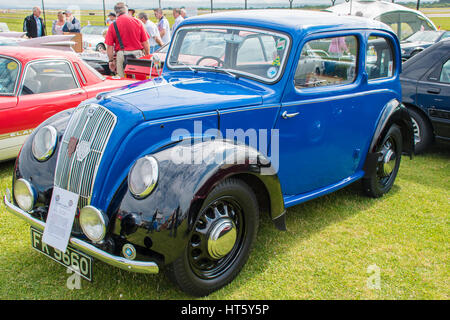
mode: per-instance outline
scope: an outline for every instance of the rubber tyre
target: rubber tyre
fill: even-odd
[[[415,143],[415,154],[419,154],[425,151],[431,144],[433,140],[433,136],[432,129],[426,119],[417,111],[411,108],[408,108],[408,111],[411,117],[415,122],[419,128],[419,132],[420,140],[419,142]]]
[[[104,52],[106,49],[106,48],[104,44],[100,43],[98,44],[97,45],[95,51],[100,51],[101,48]]]
[[[402,149],[402,138],[401,129],[396,125],[392,125],[387,132],[384,137],[381,143],[377,147],[377,152],[381,151],[382,148],[391,136],[395,143],[395,148],[396,158],[394,167],[392,172],[386,184],[381,184],[378,174],[379,169],[377,164],[377,168],[370,177],[362,179],[362,186],[365,193],[369,196],[374,198],[378,198],[389,192],[393,185],[399,169],[401,159]]]
[[[213,190],[208,196],[199,212],[201,212],[216,200],[224,196],[232,196],[235,201],[238,202],[242,209],[246,228],[245,235],[241,245],[241,249],[232,265],[222,274],[212,279],[203,279],[194,273],[189,263],[188,252],[188,245],[183,254],[176,260],[165,268],[166,275],[183,291],[194,296],[205,296],[221,288],[231,282],[238,274],[248,259],[251,249],[256,238],[259,221],[259,209],[256,197],[248,185],[239,179],[230,178],[222,182],[217,186]]]

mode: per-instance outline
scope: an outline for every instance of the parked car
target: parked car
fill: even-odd
[[[402,99],[411,116],[413,124],[415,140],[415,148],[417,153],[423,152],[436,139],[442,141],[450,141],[450,38],[437,43],[403,63],[401,78],[402,90]]]
[[[91,49],[97,51],[102,51],[106,50],[106,46],[104,42],[105,40],[103,36],[103,32],[109,28],[106,26],[87,25],[82,28],[80,32],[81,32],[83,41],[83,50],[87,50]]]
[[[402,59],[405,61],[406,60],[418,53],[429,47],[435,43],[440,41],[444,39],[450,38],[450,31],[434,31],[428,30],[430,31],[420,31],[413,34],[401,42]]]
[[[48,49],[8,46],[0,47],[0,124],[0,161],[11,159],[15,158],[27,136],[41,123],[51,116],[63,110],[75,107],[82,101],[88,98],[94,97],[101,92],[118,88],[136,82],[132,80],[106,78],[91,68],[82,60],[77,57],[74,53]]]
[[[412,124],[407,110],[401,103],[401,88],[399,78],[401,59],[399,41],[389,27],[378,22],[355,17],[340,17],[330,13],[295,10],[253,10],[196,16],[183,21],[174,34],[161,77],[140,82],[128,88],[100,95],[45,121],[27,140],[17,160],[13,176],[13,198],[4,197],[6,208],[32,225],[33,247],[63,264],[80,266],[78,273],[90,280],[92,274],[92,257],[128,271],[156,274],[162,267],[181,289],[193,295],[207,295],[232,281],[246,263],[257,234],[260,214],[268,214],[276,227],[285,231],[285,209],[335,191],[361,179],[364,192],[373,197],[381,197],[393,187],[403,153],[412,155],[414,146]],[[355,58],[342,61],[335,55],[336,74],[319,74],[313,69],[297,72],[297,68],[307,56],[302,53],[325,39],[344,36],[346,43],[355,43],[349,52]],[[184,39],[200,39],[215,37],[217,50],[199,45],[192,47]],[[55,237],[54,227],[68,238],[53,245],[53,241],[43,242],[42,234]],[[54,220],[60,209],[70,214],[66,224]],[[365,70],[366,50],[371,47],[371,72]],[[324,48],[326,61],[333,59],[329,48]],[[188,57],[182,54],[188,46],[193,49]],[[252,59],[247,56],[242,52],[253,52]],[[202,65],[207,59],[212,65]]]

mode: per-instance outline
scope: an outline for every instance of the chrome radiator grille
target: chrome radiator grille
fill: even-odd
[[[93,104],[88,104],[76,108],[70,120],[62,139],[59,151],[54,181],[55,185],[66,190],[79,194],[78,208],[80,209],[89,204],[92,194],[92,190],[95,180],[98,168],[107,143],[116,123],[116,116],[107,109],[101,106]]]

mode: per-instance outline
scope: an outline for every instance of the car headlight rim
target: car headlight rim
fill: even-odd
[[[38,129],[38,130],[33,138],[32,147],[32,153],[36,160],[43,162],[49,159],[53,154],[56,148],[57,140],[57,131],[52,125],[48,125]],[[44,147],[41,146],[37,147],[38,143],[44,143]],[[47,141],[43,141],[38,139],[47,139]],[[48,133],[48,135],[45,134]]]
[[[36,204],[37,194],[34,188],[31,183],[26,180],[22,178],[16,180],[14,187],[14,198],[16,202],[23,211],[29,212],[33,209],[35,204]],[[25,200],[29,204],[24,203]],[[25,193],[21,192],[25,191]]]
[[[82,208],[80,212],[79,221],[81,227],[83,232],[92,242],[96,243],[100,242],[105,238],[108,221],[108,219],[104,213],[98,209],[89,205]],[[97,224],[93,226],[93,224],[89,225],[89,222],[92,222],[92,219],[97,219]],[[98,230],[94,230],[95,227]],[[91,219],[91,221],[88,220]]]
[[[138,199],[142,199],[148,196],[152,193],[156,186],[158,181],[159,171],[158,161],[152,156],[148,155],[138,159],[133,165],[129,172],[128,179],[128,187],[131,193],[134,197]],[[136,181],[133,181],[133,178],[136,179],[135,171],[143,168],[145,164],[149,170],[143,175],[137,177],[142,179],[147,178],[148,182],[140,181],[143,186],[140,188],[136,188]]]

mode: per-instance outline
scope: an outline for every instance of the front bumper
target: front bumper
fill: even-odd
[[[103,251],[92,245],[84,241],[70,236],[69,243],[72,247],[81,251],[86,254],[106,263],[124,270],[140,273],[148,273],[153,274],[159,272],[159,267],[155,262],[139,261],[129,260],[119,256],[115,256]],[[40,231],[44,231],[45,226],[44,222],[35,218],[12,203],[10,198],[9,189],[8,194],[4,196],[4,203],[8,211],[21,218],[29,224]]]

